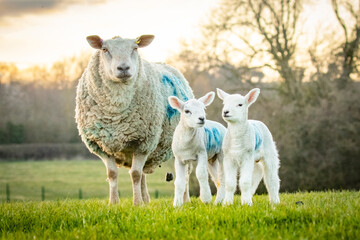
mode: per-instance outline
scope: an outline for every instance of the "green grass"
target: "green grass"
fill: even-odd
[[[277,206],[270,205],[266,195],[255,195],[253,207],[240,206],[240,198],[236,196],[234,205],[226,207],[202,204],[197,198],[192,198],[192,202],[177,209],[172,208],[172,198],[166,198],[154,200],[148,205],[137,207],[133,207],[130,199],[123,199],[120,204],[113,206],[107,206],[107,200],[71,200],[35,202],[17,202],[0,204],[0,239],[7,239],[360,239],[360,192],[319,192],[288,194],[280,194],[282,203]],[[296,201],[302,201],[304,205],[297,205]]]
[[[333,192],[319,192],[288,194],[280,194],[281,204],[277,206],[270,206],[267,195],[255,195],[253,207],[241,206],[239,196],[236,196],[234,206],[223,207],[202,204],[197,197],[177,210],[172,207],[174,183],[165,181],[165,172],[173,172],[172,162],[168,162],[147,177],[149,190],[153,201],[148,205],[133,207],[131,199],[132,194],[130,177],[127,170],[119,169],[119,188],[121,195],[121,203],[114,206],[107,206],[108,190],[104,164],[100,161],[84,161],[5,162],[0,163],[0,239],[165,239],[360,239],[360,192],[353,191]],[[6,203],[6,183],[10,186],[11,203]],[[41,186],[45,187],[45,201],[41,201]],[[79,187],[83,192],[83,200],[77,200]],[[160,192],[160,199],[154,199],[155,189]],[[302,201],[303,205],[297,205],[296,201]]]
[[[6,184],[9,184],[11,201],[26,200],[41,200],[41,187],[45,187],[45,200],[54,200],[79,197],[79,189],[81,188],[83,198],[108,198],[108,186],[105,166],[101,160],[77,160],[67,161],[63,160],[61,161],[29,161],[7,162],[0,162],[0,202],[6,201]],[[172,162],[168,161],[167,163],[163,164],[161,168],[157,168],[154,173],[147,176],[147,180],[149,192],[152,197],[155,195],[155,190],[159,190],[159,197],[172,196],[174,187],[173,182],[166,182],[165,179],[166,172],[173,172]],[[127,198],[132,196],[132,186],[130,177],[127,169],[119,168],[119,189],[121,197]]]

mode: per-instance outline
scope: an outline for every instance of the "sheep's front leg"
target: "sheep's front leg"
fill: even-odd
[[[118,189],[118,170],[114,159],[106,157],[102,157],[102,161],[103,161],[106,167],[107,173],[107,180],[109,183],[109,205],[118,203],[119,202]]]
[[[207,170],[208,161],[206,152],[203,154],[199,154],[198,157],[198,162],[196,170],[196,175],[199,182],[200,188],[200,198],[202,202],[207,203],[211,202],[212,199],[211,192],[208,180],[208,168]]]
[[[141,188],[142,198],[144,202],[145,203],[149,203],[150,201],[150,196],[148,192],[146,181],[146,176],[143,172],[142,174],[141,183]]]
[[[253,196],[252,189],[252,180],[254,168],[254,162],[252,156],[245,156],[243,160],[240,170],[240,175],[239,184],[241,192],[241,201],[242,205],[246,204],[250,206],[252,206],[252,194]]]
[[[182,162],[175,158],[175,171],[176,177],[174,185],[175,185],[175,193],[173,206],[176,207],[181,206],[183,203],[183,199],[185,191],[186,183],[186,165],[182,163]]]
[[[135,205],[139,205],[143,203],[142,193],[141,188],[141,181],[143,172],[143,168],[147,159],[147,155],[139,155],[141,154],[135,155],[134,153],[132,161],[132,166],[129,172],[130,175],[132,180],[133,194],[133,204]]]

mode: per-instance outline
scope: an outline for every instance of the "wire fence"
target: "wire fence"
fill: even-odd
[[[5,190],[6,194],[6,202],[11,202],[11,195],[10,184],[8,183],[7,182]],[[40,195],[41,201],[45,201],[46,199],[46,191],[45,186],[41,186],[41,197]],[[78,191],[78,199],[83,199],[83,192],[82,188],[79,188]],[[155,189],[154,194],[155,199],[158,199],[160,195],[160,193],[158,189]],[[120,199],[121,196],[121,193],[119,189],[118,191],[118,195]],[[15,201],[17,200],[12,200]]]

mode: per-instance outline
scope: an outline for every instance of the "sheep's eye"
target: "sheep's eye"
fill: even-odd
[[[239,108],[240,107],[244,104],[238,104]]]
[[[186,115],[187,114],[191,114],[191,113],[189,110],[185,110]]]
[[[104,48],[102,48],[102,51],[105,53],[109,52],[108,51],[108,49]]]
[[[138,47],[134,47],[133,50],[136,51],[138,50]]]

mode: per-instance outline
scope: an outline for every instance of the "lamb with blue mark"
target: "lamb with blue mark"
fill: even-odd
[[[220,89],[217,89],[218,97],[222,99],[224,104],[222,112],[223,119],[227,122],[228,126],[223,145],[224,157],[224,164],[226,193],[222,204],[229,205],[233,204],[234,196],[237,184],[237,176],[240,171],[240,177],[239,182],[241,193],[241,203],[252,206],[252,198],[262,178],[269,193],[270,202],[277,204],[280,203],[279,195],[280,181],[278,174],[280,163],[277,148],[270,131],[264,123],[260,121],[248,119],[248,114],[249,108],[256,100],[260,93],[260,89],[256,88],[251,90],[244,96],[237,94],[229,94]]]
[[[191,99],[185,102],[175,96],[169,97],[169,102],[170,106],[180,112],[180,120],[174,132],[172,147],[173,153],[175,157],[175,169],[176,173],[174,207],[180,206],[185,202],[190,201],[189,192],[189,177],[192,167],[192,162],[197,162],[196,173],[200,187],[200,198],[202,202],[209,203],[212,198],[210,188],[208,181],[208,170],[217,188],[217,194],[215,204],[222,202],[225,192],[225,186],[223,172],[223,162],[222,142],[226,132],[226,128],[222,125],[214,121],[206,120],[205,115],[205,107],[211,104],[215,96],[214,92],[211,92],[198,99]]]

